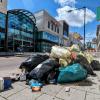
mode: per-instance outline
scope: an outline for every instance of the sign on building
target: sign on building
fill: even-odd
[[[100,21],[100,7],[97,7],[97,20]]]

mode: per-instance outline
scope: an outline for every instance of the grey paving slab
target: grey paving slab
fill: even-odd
[[[96,86],[97,85],[95,85],[90,86],[92,85],[89,86],[88,85],[86,86],[87,85],[81,86],[84,84],[78,83],[77,85],[73,87],[75,89],[84,91],[93,92],[94,94],[94,90]],[[80,86],[80,84],[81,84],[81,85]]]
[[[84,91],[73,89],[71,87],[70,92],[65,92],[65,88],[59,92],[56,96],[56,97],[66,100],[84,100],[85,98],[85,96],[86,92]]]
[[[100,95],[89,93],[86,94],[86,99],[84,100],[100,100]]]
[[[91,93],[93,93],[100,94],[100,83],[97,77],[90,77],[85,80],[76,84],[75,88],[74,86],[73,88],[80,90],[87,91]]]
[[[55,97],[45,94],[42,95],[38,98],[35,100],[62,100]]]
[[[88,93],[86,95],[86,99],[84,100],[95,100],[95,98],[94,94]]]
[[[27,89],[29,88],[25,89],[22,91],[7,98],[9,100],[34,100],[40,96],[41,95],[43,94],[40,92],[32,92],[31,89]]]
[[[25,84],[27,83],[24,81],[20,82],[22,81],[18,81],[18,82],[13,83],[27,88],[30,88],[30,86]]]
[[[42,92],[47,94],[50,95],[55,96],[60,90],[61,92],[61,90],[63,87],[59,85],[46,85],[48,86],[44,86],[42,89]]]
[[[7,100],[5,99],[1,97],[0,96],[0,100]]]
[[[89,88],[87,88],[87,92],[98,94],[100,94],[100,85],[95,85]]]
[[[0,95],[6,98],[18,92],[23,90],[24,88],[25,90],[25,87],[15,84],[12,85],[13,89],[12,87],[11,89],[0,93]]]

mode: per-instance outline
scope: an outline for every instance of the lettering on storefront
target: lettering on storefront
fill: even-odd
[[[44,32],[43,35],[43,39],[46,39],[50,41],[58,43],[59,42],[59,38],[58,37],[53,35],[46,32]]]

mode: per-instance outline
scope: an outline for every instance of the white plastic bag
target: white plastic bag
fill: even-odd
[[[68,62],[67,61],[63,59],[59,59],[59,64],[62,66],[67,66],[68,64]]]
[[[24,73],[23,72],[20,76],[20,81],[26,81],[26,74]]]
[[[53,46],[51,52],[51,57],[55,58],[59,58],[66,59],[71,56],[71,52],[67,49],[62,47],[57,46]]]
[[[71,46],[71,51],[81,52],[80,51],[80,49],[78,45],[75,44]]]

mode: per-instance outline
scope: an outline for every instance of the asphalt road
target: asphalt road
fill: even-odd
[[[11,70],[18,68],[23,61],[26,61],[24,60],[28,58],[26,57],[7,57],[9,58],[5,57],[0,57],[0,71]]]

